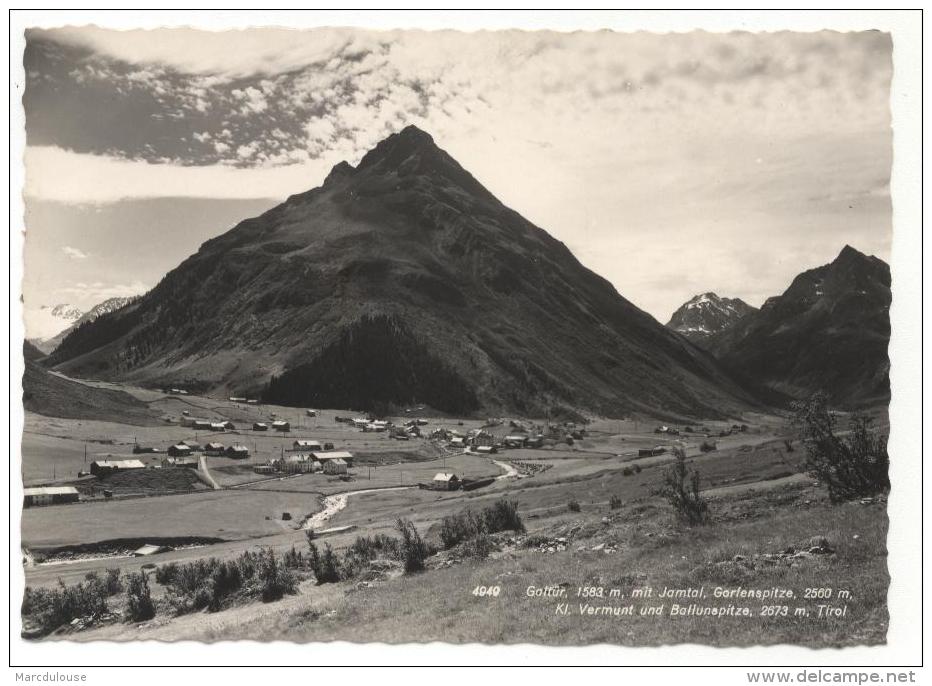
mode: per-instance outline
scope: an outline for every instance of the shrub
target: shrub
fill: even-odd
[[[348,548],[343,557],[342,567],[345,578],[353,578],[366,570],[372,561],[380,557],[401,560],[401,545],[398,539],[382,534],[376,534],[375,536],[357,537],[353,544]]]
[[[609,501],[609,506],[611,510],[616,510],[621,508],[623,503],[620,497],[616,495],[612,495]]]
[[[708,516],[708,504],[701,496],[699,490],[700,477],[698,471],[687,469],[685,451],[680,448],[674,448],[673,452],[676,462],[663,473],[663,486],[657,490],[656,494],[661,495],[667,499],[673,507],[678,519],[688,525],[695,525],[704,523]]]
[[[401,555],[406,574],[423,570],[425,561],[429,554],[428,546],[422,540],[413,523],[409,520],[399,518],[396,522],[396,527],[401,537]]]
[[[635,473],[640,473],[642,470],[641,466],[638,464],[634,464],[633,469]]]
[[[581,507],[579,503],[576,499],[569,500],[568,507],[569,511],[576,513],[581,512]]]
[[[302,569],[305,565],[305,560],[302,552],[297,550],[293,545],[290,550],[286,551],[283,557],[283,563],[287,569]]]
[[[487,533],[482,532],[463,543],[460,549],[463,556],[471,558],[484,559],[496,548],[495,544]]]
[[[631,467],[624,467],[622,471],[623,476],[632,476],[634,472],[633,471]]]
[[[108,595],[113,596],[123,591],[124,587],[121,578],[121,570],[118,568],[108,568],[105,584]]]
[[[170,584],[174,579],[178,569],[178,563],[172,562],[156,567],[155,576],[157,583],[164,585]]]
[[[462,512],[446,516],[441,520],[440,535],[441,543],[444,549],[450,549],[463,542],[482,534],[490,534],[502,531],[516,531],[520,532],[525,530],[522,520],[518,512],[518,505],[516,501],[501,500],[485,508],[478,514],[469,509]]]
[[[265,548],[259,553],[258,576],[260,594],[263,601],[268,602],[278,600],[286,594],[294,594],[297,589],[297,580],[291,570],[287,568],[276,559],[274,552],[271,548]]]
[[[518,505],[516,501],[500,500],[492,505],[484,509],[482,513],[482,518],[485,531],[489,533],[494,533],[502,531],[516,531],[520,532],[526,530],[517,509]]]
[[[700,451],[704,453],[715,451],[717,450],[717,446],[715,442],[703,441],[700,446]]]
[[[849,435],[843,436],[836,434],[837,419],[834,413],[828,410],[826,396],[818,392],[808,400],[794,404],[793,424],[797,427],[807,454],[805,466],[809,474],[827,486],[830,500],[835,503],[866,496],[871,496],[888,490],[890,486],[888,473],[889,463],[886,437],[871,428],[872,419],[862,414],[856,414],[851,418]]]
[[[316,579],[318,585],[329,583],[335,583],[341,581],[340,565],[337,557],[329,544],[325,544],[324,551],[322,555],[314,542],[309,542],[309,562]]]
[[[51,589],[42,588],[36,589],[26,587],[21,613],[38,624],[43,633],[49,633],[77,618],[87,617],[96,618],[108,612],[106,585],[95,576],[77,584],[68,586],[60,580],[57,588]]]
[[[147,575],[143,573],[130,573],[126,579],[126,615],[129,620],[135,622],[148,620],[155,616],[156,612],[151,596]]]
[[[786,451],[789,452],[794,452],[794,448],[791,440],[786,439],[783,441]]]

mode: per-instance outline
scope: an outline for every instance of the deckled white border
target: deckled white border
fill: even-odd
[[[892,256],[893,291],[891,357],[891,475],[889,565],[892,578],[889,599],[891,619],[886,647],[821,650],[782,646],[762,648],[724,649],[685,645],[658,648],[495,646],[313,644],[309,645],[242,643],[109,644],[27,643],[18,638],[18,603],[23,586],[18,539],[22,485],[17,477],[10,486],[10,556],[12,663],[21,664],[299,665],[304,664],[358,665],[375,664],[448,665],[484,664],[699,665],[906,665],[920,662],[920,597],[921,425],[921,146],[921,17],[916,13],[867,11],[635,12],[493,12],[376,12],[334,11],[316,12],[54,11],[15,11],[10,18],[11,201],[10,206],[10,373],[10,460],[13,475],[18,475],[22,421],[21,390],[23,329],[19,296],[22,273],[22,158],[24,143],[22,103],[24,27],[94,24],[111,28],[186,26],[216,30],[254,26],[281,26],[304,28],[329,25],[386,28],[522,29],[656,31],[794,30],[798,31],[879,29],[893,34],[895,71],[891,99],[895,134],[892,191],[895,214]],[[82,670],[90,674],[88,683],[149,684],[175,678],[162,670],[139,671],[127,676],[120,670]],[[637,681],[669,678],[686,682],[720,683],[722,670],[692,670],[665,674],[637,672]],[[289,679],[287,674],[242,671],[224,674],[186,674],[187,678]],[[369,672],[361,676],[392,684],[398,680],[395,673]],[[542,672],[539,677],[561,679],[563,672]],[[731,672],[743,684],[746,669]],[[325,680],[346,679],[344,674],[332,673]],[[425,680],[452,676],[422,674]]]

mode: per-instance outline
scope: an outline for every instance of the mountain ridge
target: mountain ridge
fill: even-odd
[[[758,311],[742,319],[733,327],[706,339],[705,346],[726,365],[753,382],[800,399],[817,391],[826,391],[831,402],[840,406],[856,406],[890,399],[888,346],[890,335],[889,310],[892,298],[890,267],[883,261],[846,245],[832,262],[800,273],[781,295],[768,298]]]
[[[99,376],[155,385],[182,385],[196,391],[265,393],[268,400],[303,404],[362,407],[371,402],[405,403],[417,400],[453,412],[544,412],[554,407],[617,415],[641,412],[667,416],[720,416],[758,405],[755,399],[712,359],[624,299],[608,281],[585,268],[566,246],[507,207],[418,128],[410,127],[381,141],[356,165],[336,164],[320,187],[306,191],[210,240],[137,301],[71,333],[48,362],[69,374]]]

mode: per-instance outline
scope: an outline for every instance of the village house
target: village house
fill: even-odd
[[[189,457],[192,453],[192,449],[187,445],[183,443],[179,443],[171,446],[168,448],[167,452],[170,457]]]
[[[211,422],[209,426],[210,430],[216,432],[224,432],[226,429],[226,422]]]
[[[294,451],[298,451],[313,452],[322,450],[321,443],[315,440],[300,439],[294,441],[292,449]]]
[[[40,506],[58,504],[79,502],[79,493],[75,487],[48,487],[24,488],[24,507]]]
[[[212,423],[207,420],[198,419],[193,421],[191,426],[194,430],[203,431],[209,431],[212,427]]]
[[[225,452],[225,455],[230,458],[239,459],[244,459],[249,457],[249,451],[246,446],[239,444],[235,444],[228,447]]]
[[[267,475],[268,474],[273,474],[275,470],[273,466],[269,464],[264,464],[262,465],[255,465],[253,468],[254,473],[259,474]]]
[[[482,454],[492,454],[497,453],[497,449],[492,445],[480,445],[475,447],[475,452]]]
[[[192,452],[196,453],[203,452],[204,448],[200,443],[190,440],[186,440],[179,443],[185,445],[190,448]]]
[[[269,426],[265,423],[257,422],[253,424],[253,430],[256,431],[267,431]]]
[[[460,480],[454,473],[437,473],[432,481],[432,487],[436,490],[457,490],[460,485]]]
[[[204,453],[208,456],[218,457],[224,455],[224,444],[217,442],[210,442],[205,445]]]
[[[290,432],[290,423],[287,421],[277,420],[272,422],[272,428],[277,431],[284,432]]]
[[[145,464],[137,459],[127,459],[123,460],[96,460],[91,463],[90,468],[90,473],[95,476],[100,477],[106,476],[114,472],[123,470],[144,469],[146,468]]]

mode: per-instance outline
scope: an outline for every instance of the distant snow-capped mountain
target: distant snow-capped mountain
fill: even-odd
[[[707,292],[694,297],[674,312],[667,326],[693,341],[698,343],[712,335],[717,334],[729,328],[740,319],[748,314],[757,310],[738,298],[723,298],[712,292]]]
[[[43,305],[36,309],[27,309],[25,313],[25,322],[27,335],[33,342],[44,340],[53,336],[69,326],[81,317],[84,313],[80,308],[68,303],[60,303],[53,305]]]
[[[117,310],[134,301],[138,296],[116,297],[105,300],[87,311],[82,313],[80,309],[70,305],[57,305],[50,309],[52,315],[57,311],[64,327],[59,329],[58,333],[49,337],[32,339],[29,341],[45,354],[53,352],[67,335],[86,322],[94,321],[100,316]]]

